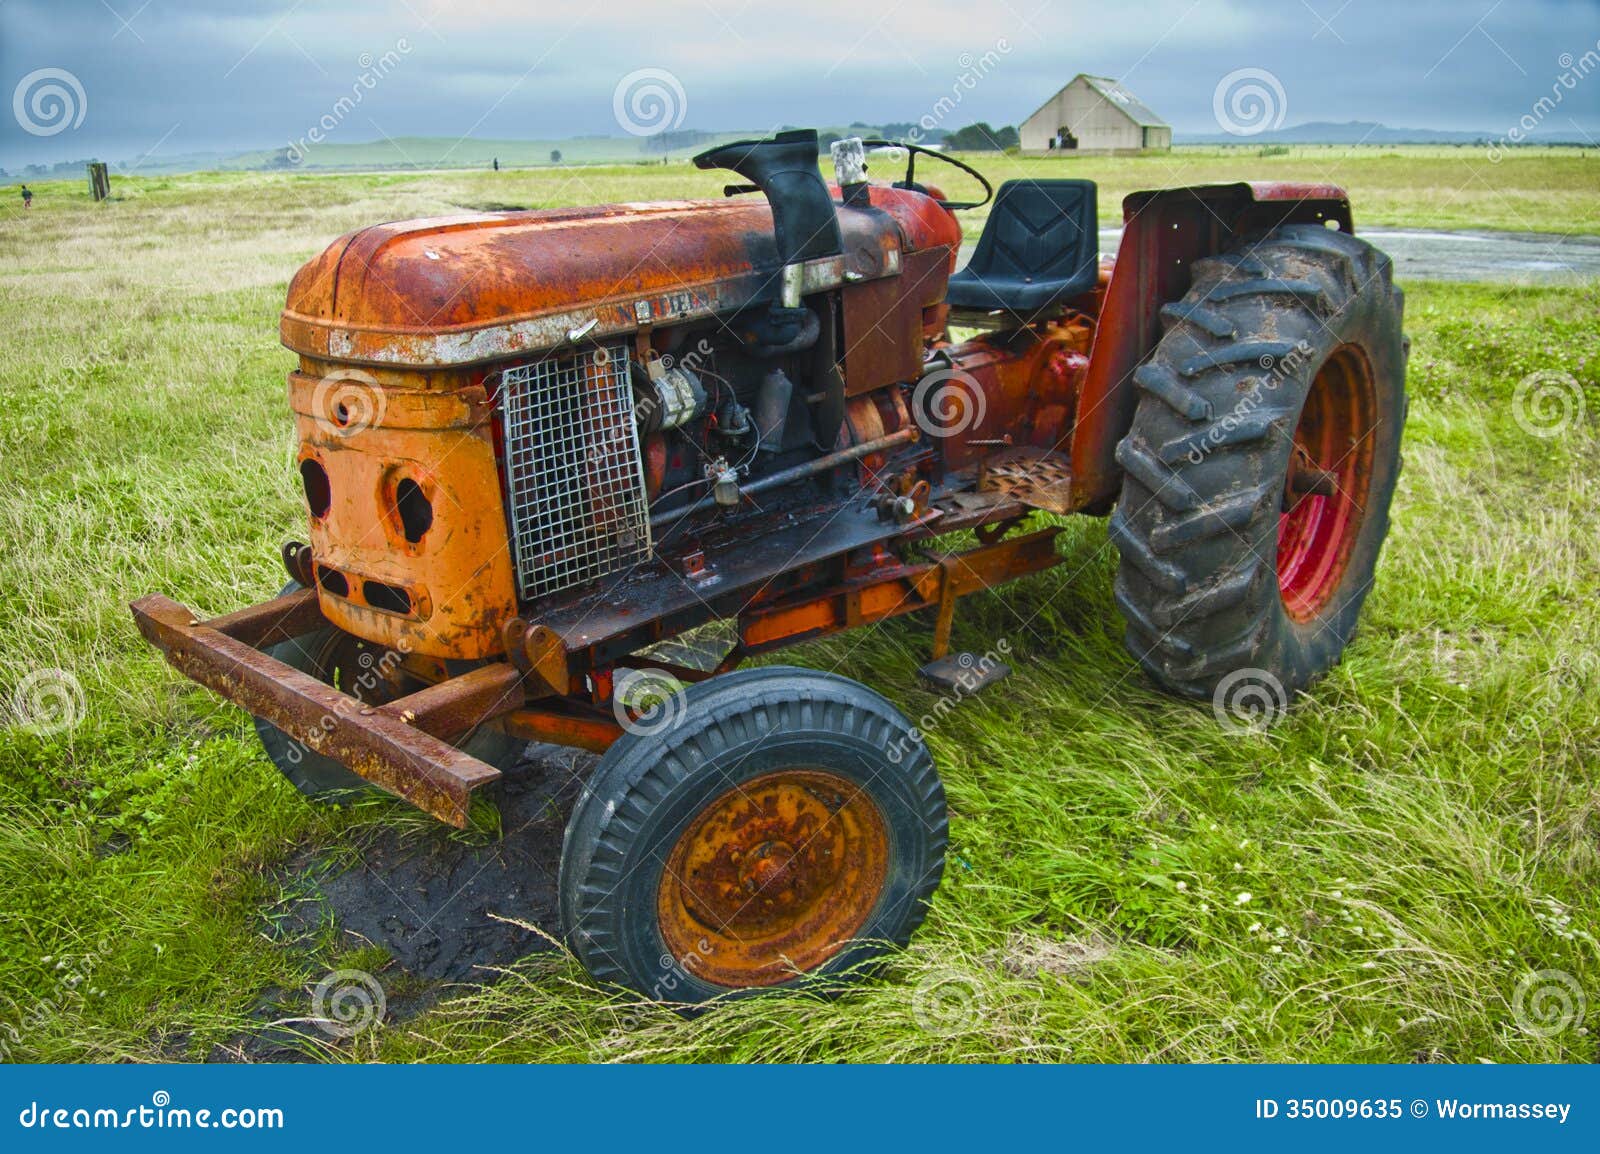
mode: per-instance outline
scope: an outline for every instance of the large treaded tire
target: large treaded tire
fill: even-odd
[[[1259,671],[1277,679],[1286,695],[1306,686],[1337,663],[1352,636],[1388,527],[1406,408],[1403,300],[1387,256],[1351,235],[1314,225],[1286,225],[1216,257],[1195,262],[1191,291],[1161,311],[1165,334],[1134,380],[1141,394],[1129,434],[1116,449],[1126,479],[1109,530],[1122,558],[1114,595],[1127,626],[1127,648],[1160,686],[1188,698],[1212,697],[1223,681]],[[1374,414],[1359,483],[1364,487],[1343,563],[1313,613],[1299,620],[1289,614],[1279,587],[1278,536],[1296,428],[1314,382],[1333,356],[1366,359]]]
[[[912,724],[887,700],[860,684],[832,674],[790,667],[767,667],[721,675],[685,689],[668,705],[676,722],[660,732],[629,732],[612,745],[591,775],[566,829],[560,871],[560,916],[567,942],[595,979],[627,986],[653,999],[687,1004],[779,986],[791,986],[857,967],[892,945],[903,945],[923,919],[928,902],[940,879],[948,835],[944,792],[926,747]],[[730,788],[797,767],[815,768],[848,780],[877,808],[890,852],[883,882],[864,924],[833,954],[806,974],[744,986],[703,980],[693,960],[679,957],[670,949],[657,910],[669,858],[676,840]]]
[[[384,792],[334,760],[317,753],[260,717],[253,717],[254,727],[266,753],[277,769],[303,795],[322,802],[340,802],[361,794]],[[323,656],[339,632],[331,627],[271,646],[264,653],[300,671],[332,685],[331,671],[324,667]],[[516,764],[527,744],[491,726],[482,726],[461,746],[466,753],[500,769],[508,769]],[[279,597],[301,590],[301,584],[291,580],[280,592]],[[382,655],[385,651],[374,646],[371,652]]]

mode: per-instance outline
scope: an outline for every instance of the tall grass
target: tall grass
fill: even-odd
[[[561,953],[540,953],[479,984],[432,989],[327,922],[283,917],[306,898],[292,859],[357,854],[374,831],[417,820],[384,803],[338,812],[306,806],[264,761],[243,717],[169,671],[134,633],[125,602],[157,588],[213,613],[270,595],[280,583],[276,546],[301,530],[275,318],[291,270],[334,234],[377,219],[448,211],[493,197],[525,204],[701,193],[706,178],[675,168],[516,175],[515,194],[489,175],[180,178],[116,182],[122,199],[97,208],[58,185],[0,223],[6,338],[0,362],[0,691],[48,669],[82,687],[79,723],[42,737],[11,721],[0,734],[0,1035],[16,1058],[137,1060],[249,1056],[262,1033],[317,1058],[596,1060],[1595,1060],[1592,1026],[1542,1032],[1514,1004],[1527,974],[1557,969],[1599,1000],[1600,750],[1599,326],[1593,289],[1407,285],[1413,404],[1394,526],[1360,636],[1343,664],[1268,734],[1231,736],[1202,711],[1157,695],[1123,653],[1109,590],[1115,561],[1099,521],[1068,522],[1064,567],[961,607],[956,643],[981,652],[1006,637],[1016,674],[944,719],[929,736],[952,800],[951,863],[929,919],[910,949],[839,999],[778,995],[732,1003],[691,1019],[596,987]],[[354,961],[429,1008],[340,1044],[268,1023],[304,1015],[310,988],[330,967]],[[791,659],[871,682],[917,718],[936,704],[911,676],[927,645],[923,624],[906,620],[796,650]],[[1557,437],[1534,438],[1511,415],[1516,382],[1537,369],[1573,374],[1586,405]],[[1480,205],[1522,198],[1539,181],[1544,226],[1573,226],[1561,180],[1504,162]],[[1356,202],[1358,221],[1389,211],[1431,219],[1431,184]],[[1127,162],[1127,184],[1192,178]]]

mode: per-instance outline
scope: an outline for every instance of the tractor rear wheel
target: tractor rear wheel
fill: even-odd
[[[330,627],[269,647],[265,654],[337,688],[368,705],[378,705],[424,688],[423,682],[405,674],[394,652]],[[276,767],[301,793],[323,801],[335,800],[364,792],[383,792],[332,759],[317,753],[258,716],[253,721],[265,751]],[[526,744],[493,727],[482,726],[461,746],[466,753],[504,770],[516,764]],[[279,594],[285,596],[303,587],[291,580]]]
[[[856,967],[892,944],[903,945],[920,922],[942,870],[947,833],[944,793],[926,747],[909,721],[885,699],[860,684],[831,674],[789,667],[767,667],[718,676],[660,702],[611,746],[587,783],[566,830],[560,872],[561,918],[568,943],[592,975],[662,1001],[691,1004],[742,991],[799,984]]]
[[[1126,478],[1109,530],[1122,556],[1114,594],[1127,626],[1127,647],[1163,688],[1234,710],[1233,686],[1257,695],[1255,709],[1273,712],[1340,660],[1372,582],[1400,466],[1400,440],[1406,412],[1403,299],[1385,255],[1349,234],[1314,225],[1288,225],[1195,265],[1192,286],[1182,301],[1162,308],[1165,335],[1133,379],[1142,393],[1129,434],[1116,449]]]

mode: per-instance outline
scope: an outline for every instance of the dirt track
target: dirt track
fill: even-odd
[[[387,948],[399,967],[415,978],[441,982],[483,981],[492,970],[536,951],[553,948],[548,940],[490,915],[532,923],[553,937],[558,936],[557,881],[563,828],[593,756],[543,745],[530,747],[530,755],[497,787],[505,837],[485,846],[451,838],[442,828],[436,838],[385,830],[362,850],[359,861],[340,871],[310,858],[292,864],[315,896],[298,907],[294,920],[307,928],[330,914],[353,945],[365,941]]]

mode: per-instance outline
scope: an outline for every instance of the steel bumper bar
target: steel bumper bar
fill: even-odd
[[[314,590],[305,590],[208,621],[198,621],[189,609],[159,594],[144,597],[130,605],[140,632],[184,675],[279,728],[310,749],[341,764],[364,779],[459,828],[466,825],[471,792],[501,777],[500,771],[449,744],[483,722],[523,706],[522,673],[509,663],[490,664],[381,706],[370,706],[262,652],[262,648],[325,626]]]

